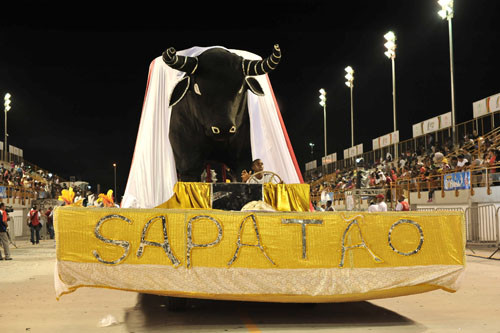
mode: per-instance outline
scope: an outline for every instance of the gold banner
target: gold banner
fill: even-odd
[[[210,210],[124,209],[101,209],[63,207],[56,210],[57,260],[108,265],[140,264],[194,267],[276,269],[325,268],[378,268],[425,265],[464,265],[464,226],[462,214],[452,212],[350,213],[332,212],[298,213],[230,212]]]

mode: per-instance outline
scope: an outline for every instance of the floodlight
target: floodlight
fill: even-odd
[[[391,31],[390,31],[384,35],[384,38],[389,41],[394,41],[396,39],[395,34]]]

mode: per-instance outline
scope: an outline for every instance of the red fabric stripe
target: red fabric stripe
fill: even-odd
[[[268,75],[266,75],[266,78],[275,104],[278,117],[280,121],[281,126],[292,160],[297,174],[299,179],[300,183],[304,183],[304,181],[299,167],[294,153],[293,148],[289,139],[286,128],[281,115],[280,110],[275,97],[274,92],[270,83]]]

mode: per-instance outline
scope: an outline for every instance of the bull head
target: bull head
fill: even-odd
[[[178,55],[174,47],[171,47],[162,53],[162,57],[165,63],[170,67],[176,70],[182,71],[188,74],[178,83],[171,94],[170,103],[170,107],[181,101],[184,96],[187,92],[191,85],[191,76],[195,74],[198,68],[198,57],[193,57]],[[241,63],[242,73],[248,88],[255,94],[260,96],[264,95],[263,90],[258,81],[250,76],[264,75],[277,68],[281,58],[281,52],[278,44],[275,44],[271,55],[262,60],[254,60],[242,59]],[[197,85],[193,81],[193,90],[199,95],[201,94]]]

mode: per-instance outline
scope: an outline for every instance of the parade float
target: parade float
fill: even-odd
[[[267,73],[276,68],[281,57],[279,47],[275,45],[272,55],[264,59],[245,51],[197,47],[177,52],[171,48],[151,63],[139,130],[128,182],[121,208],[105,207],[97,208],[79,207],[70,201],[55,212],[57,254],[55,285],[58,298],[81,287],[107,288],[184,298],[273,302],[342,302],[401,296],[439,289],[456,292],[465,266],[464,216],[457,212],[314,212],[310,210],[309,186],[303,182]],[[216,55],[214,68],[207,68],[206,51],[231,53],[230,67],[238,71],[237,78],[216,74],[227,82],[236,82],[230,93],[220,93],[225,97],[230,96],[229,121],[219,119],[204,108],[203,125],[187,124],[194,114],[184,119],[175,113],[188,113],[187,106],[204,105],[201,96],[211,97],[218,83],[206,79],[207,75],[227,64]],[[236,182],[225,174],[237,174],[254,159],[262,159],[266,169],[281,177],[278,182],[252,184]],[[222,172],[210,168],[222,161]],[[201,172],[205,170],[204,179],[210,178],[211,182],[201,182]],[[106,202],[113,202],[109,195],[102,198]]]

